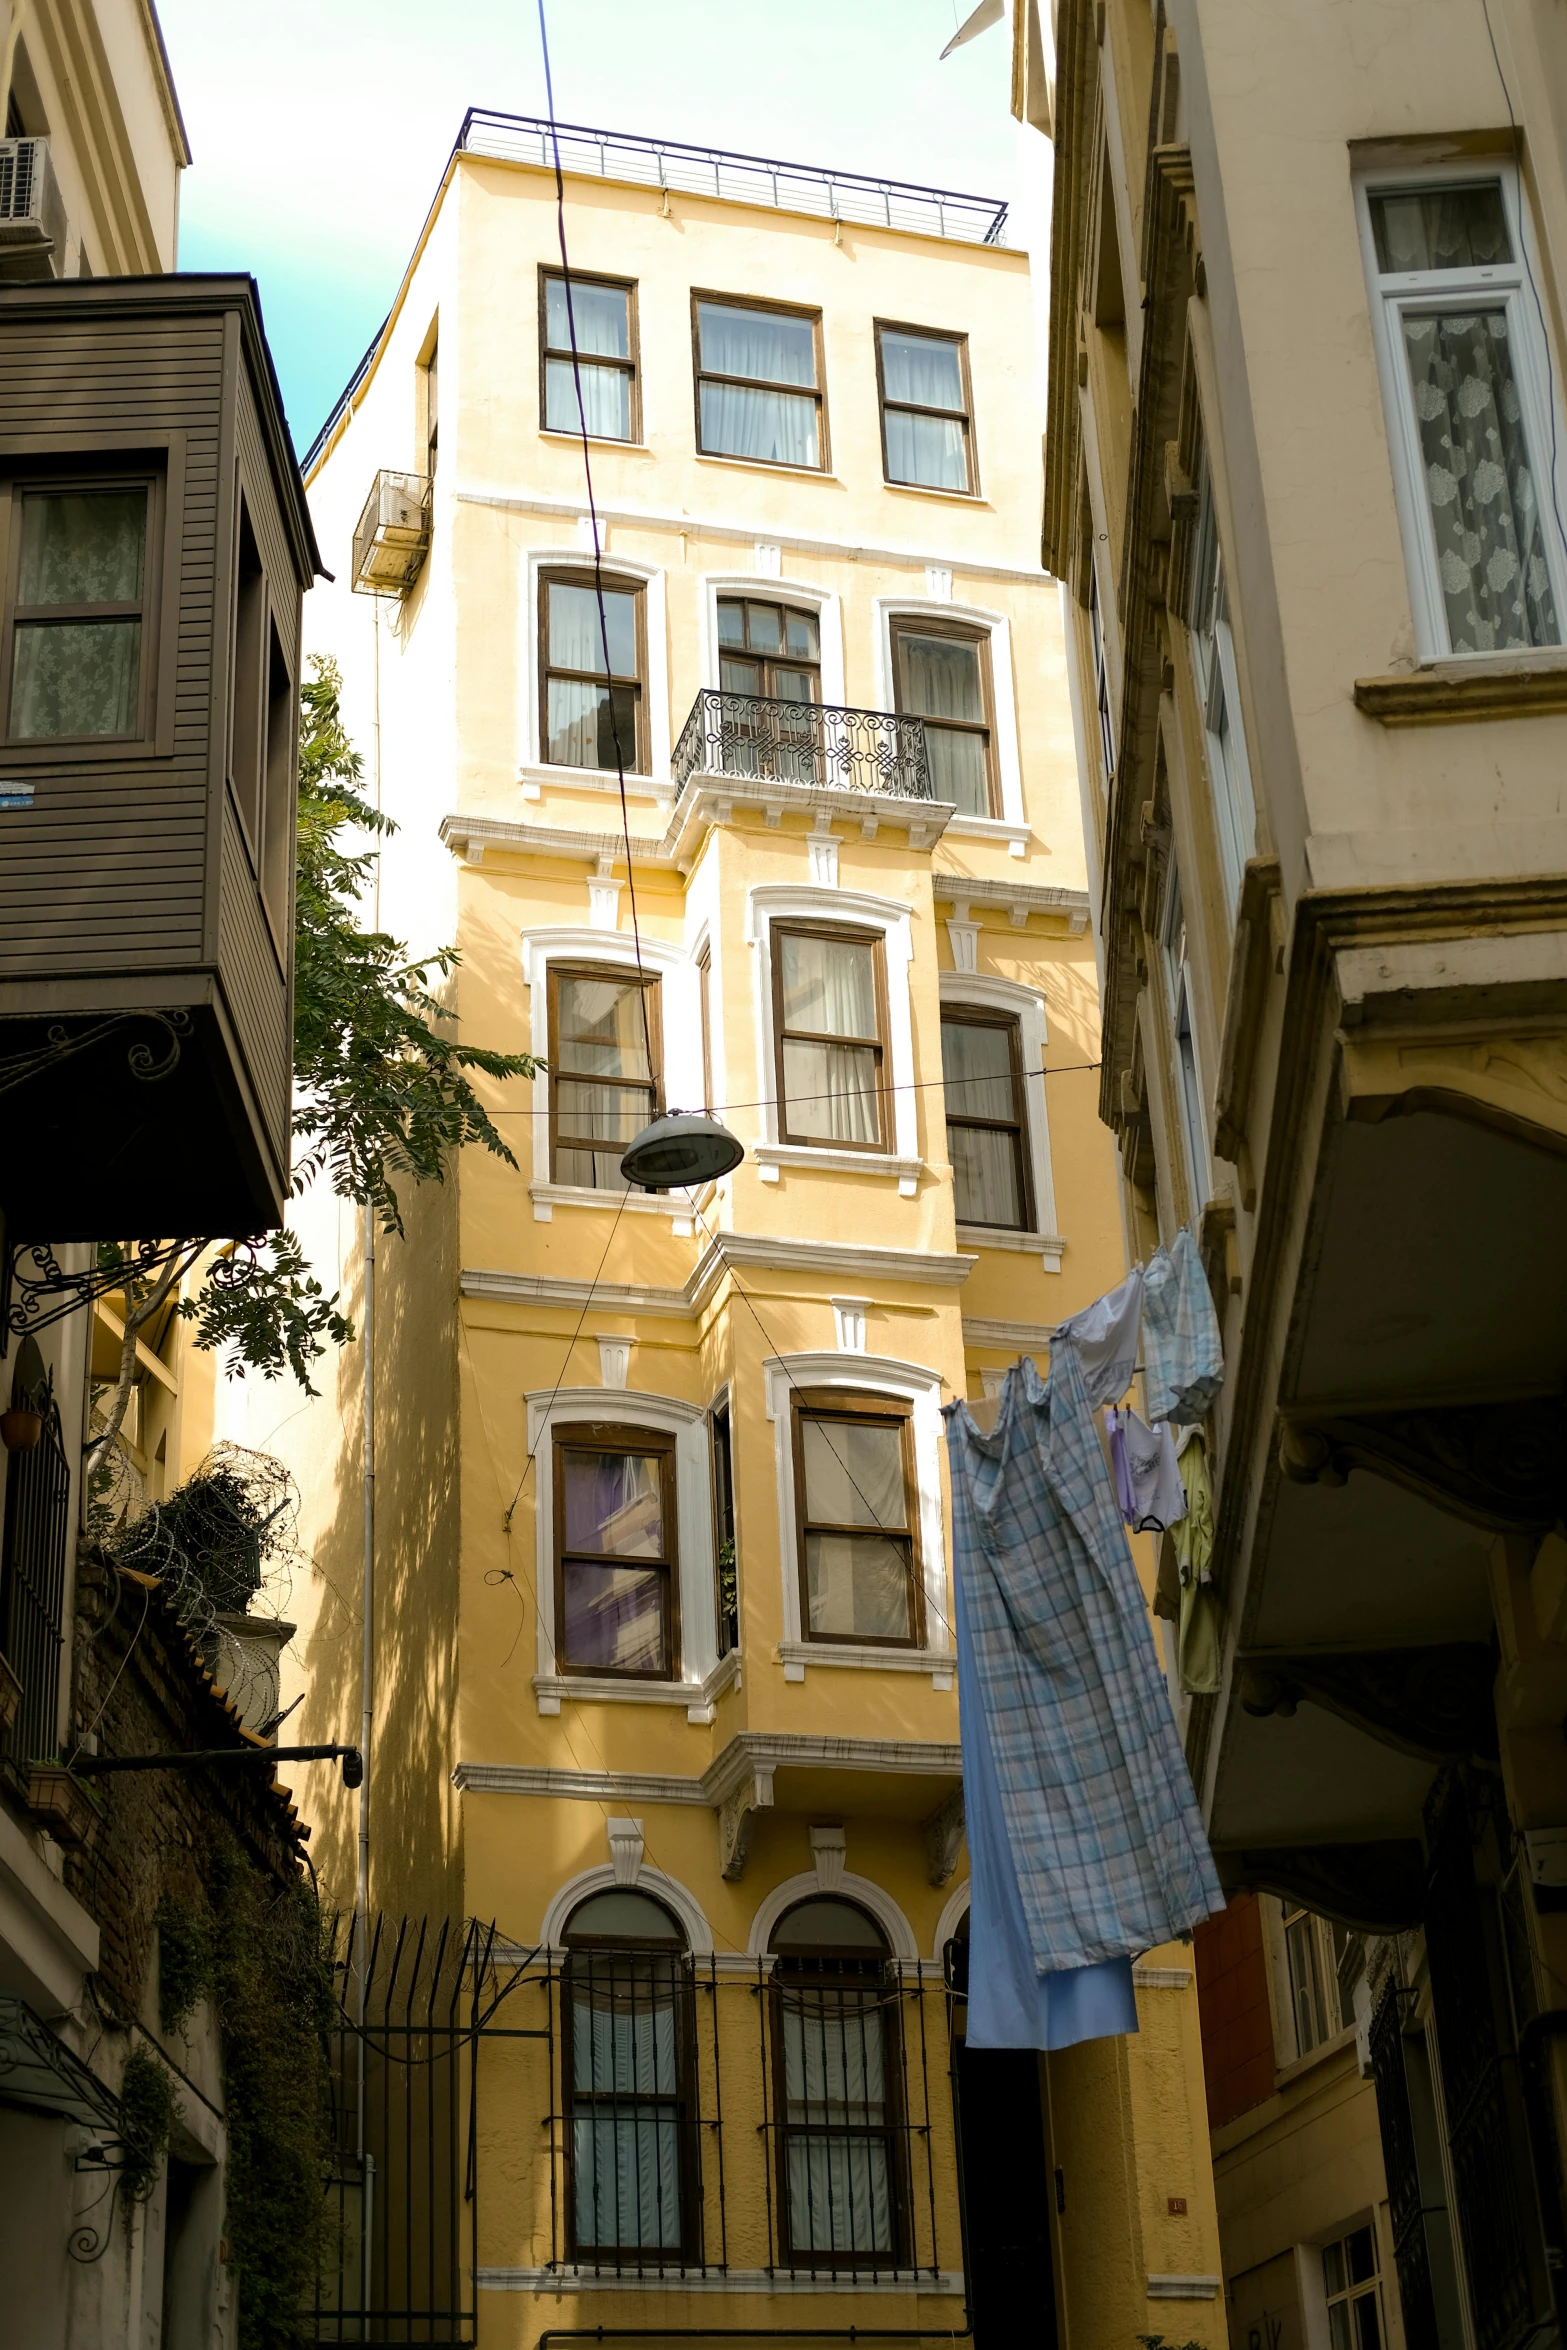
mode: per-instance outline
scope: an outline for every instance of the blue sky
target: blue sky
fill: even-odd
[[[160,13],[194,155],[182,187],[181,268],[247,269],[256,275],[296,445],[307,446],[387,308],[467,106],[542,115],[544,88],[534,0],[272,0],[264,12],[206,0],[160,0]],[[558,118],[1010,197],[1014,172],[1006,28],[998,25],[940,65],[939,52],[973,0],[550,0],[550,38]]]

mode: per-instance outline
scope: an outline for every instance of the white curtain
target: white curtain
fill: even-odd
[[[575,350],[579,356],[629,358],[628,296],[625,290],[571,279],[569,317],[566,281],[554,276],[547,283],[547,339],[550,349],[561,351]]]
[[[788,2152],[789,2238],[793,2252],[853,2252],[894,2257],[895,2243],[887,2141],[882,2134],[887,2118],[884,2025],[875,1995],[802,1987],[781,1992]]]
[[[572,280],[569,315],[565,279],[551,278],[547,284],[547,342],[554,351],[566,351],[575,348],[579,364],[575,372],[569,360],[548,360],[546,367],[546,423],[553,429],[577,431],[584,425],[591,436],[622,439],[630,438],[630,378],[625,369],[585,364],[593,356],[629,359],[629,300],[625,290]],[[579,419],[577,385],[580,379],[582,412]]]
[[[580,361],[575,371],[570,361],[553,359],[546,362],[546,423],[551,429],[579,433],[584,427],[594,437],[626,440],[630,438],[630,378],[625,370]],[[577,385],[581,386],[581,413],[579,417]]]
[[[784,1027],[831,1035],[867,1038],[877,1035],[874,949],[868,944],[783,933],[779,939]]]
[[[704,452],[811,467],[818,465],[817,409],[814,397],[759,390],[745,386],[704,381],[701,386],[701,438]]]
[[[700,389],[702,447],[708,452],[811,466],[818,464],[817,402],[813,396],[752,388],[758,384],[814,386],[816,381],[815,336],[811,321],[768,312],[704,303],[698,306],[701,365],[704,374],[749,378],[749,384],[703,382]]]
[[[902,657],[905,707],[928,719],[983,723],[985,714],[978,646],[958,638],[900,633],[898,640]]]
[[[592,1990],[572,1988],[572,2053],[574,2084],[573,2140],[576,2238],[580,2245],[658,2249],[678,2247],[681,2236],[676,2012],[673,1988],[657,1981],[652,1965],[606,1955],[591,1962],[598,1979]],[[589,2099],[616,2099],[613,2105],[588,2104]]]
[[[888,473],[894,481],[920,486],[965,491],[969,488],[965,432],[961,421],[890,408],[886,412],[887,455]]]
[[[1016,1149],[1010,1135],[985,1129],[949,1125],[947,1133],[949,1156],[954,1171],[956,1216],[959,1222],[999,1228],[1020,1228],[1023,1222],[1017,1175]]]
[[[909,402],[918,406],[962,411],[964,405],[959,347],[954,341],[885,331],[882,338],[883,379],[886,398],[894,402]]]
[[[1023,1221],[1014,1135],[950,1122],[967,1117],[1010,1121],[1018,1117],[1009,1031],[999,1027],[946,1020],[941,1027],[949,1158],[954,1168],[956,1213],[960,1222],[1015,1228]]]
[[[868,1046],[834,1045],[786,1037],[783,1053],[784,1091],[790,1132],[846,1143],[876,1143],[881,1136],[877,1053]],[[877,1031],[874,955],[869,945],[783,934],[779,938],[783,1028],[812,1030],[826,1036],[875,1037]]]
[[[550,667],[604,674],[604,641],[607,634],[611,675],[622,677],[636,676],[636,597],[630,592],[605,589],[602,627],[595,588],[551,581],[548,585],[548,655]]]
[[[764,383],[815,386],[815,330],[810,320],[775,313],[704,303],[698,306],[702,371]]]
[[[811,1630],[833,1637],[907,1639],[910,1633],[909,1555],[906,1540],[896,1538],[907,1525],[902,1439],[899,1429],[844,1420],[805,1419],[801,1429],[804,1482],[804,1513],[808,1524],[867,1527],[885,1530],[863,1535],[808,1532],[806,1542],[807,1591]]]

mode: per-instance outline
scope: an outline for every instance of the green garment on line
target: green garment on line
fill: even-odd
[[[1164,1536],[1153,1612],[1177,1626],[1177,1657],[1181,1688],[1188,1695],[1217,1693],[1219,1681],[1221,1615],[1210,1572],[1214,1535],[1213,1498],[1204,1439],[1194,1432],[1182,1447],[1178,1463],[1187,1498],[1187,1515]]]

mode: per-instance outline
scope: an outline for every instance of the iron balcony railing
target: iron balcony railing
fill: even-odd
[[[934,800],[923,722],[919,717],[854,708],[795,702],[705,689],[699,691],[675,749],[671,768],[677,800],[695,775],[766,781]]]

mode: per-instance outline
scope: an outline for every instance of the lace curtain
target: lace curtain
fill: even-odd
[[[23,503],[17,599],[19,613],[37,613],[39,618],[18,618],[14,638],[10,731],[19,740],[131,734],[136,728],[141,664],[141,620],[131,616],[95,619],[78,614],[81,606],[139,604],[143,593],[148,492],[139,489],[25,496]],[[50,606],[79,608],[71,619],[43,617]]]
[[[780,1991],[787,2131],[786,2165],[790,2247],[796,2256],[805,2252],[895,2255],[892,2187],[887,2136],[888,2104],[884,2023],[877,1992],[801,1987]]]

